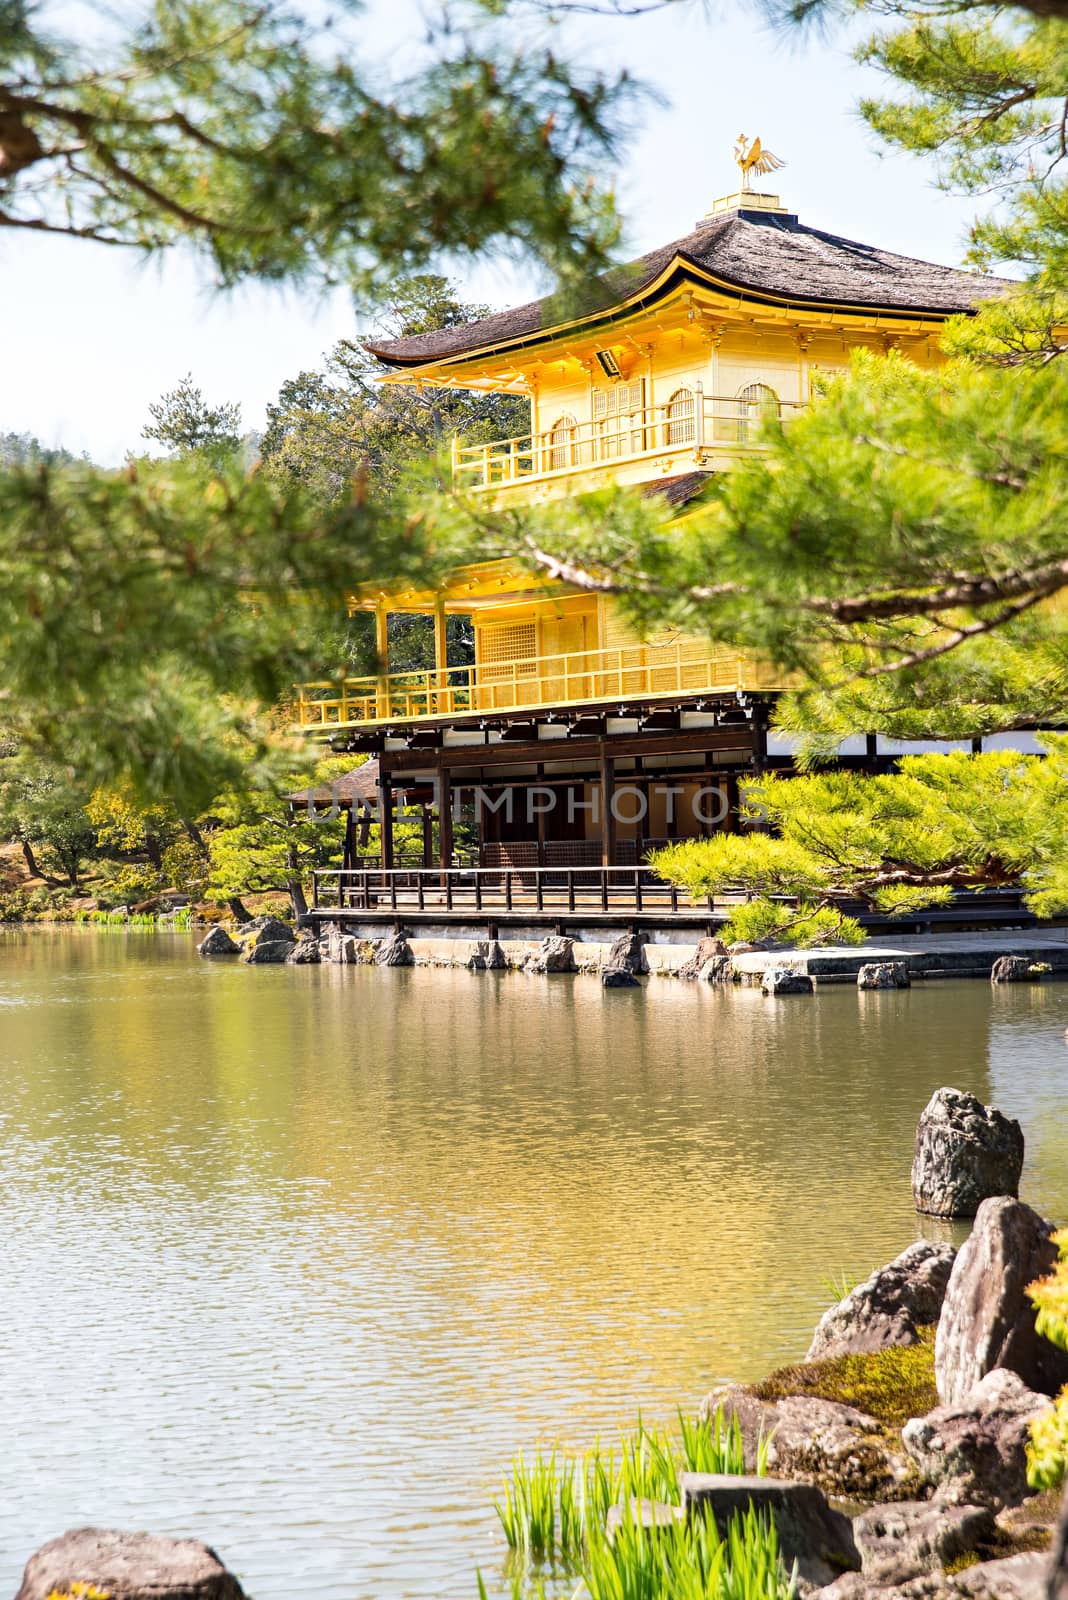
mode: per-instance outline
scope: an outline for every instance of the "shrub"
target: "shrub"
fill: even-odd
[[[1031,1423],[1031,1440],[1028,1452],[1028,1481],[1037,1489],[1059,1488],[1065,1479],[1068,1456],[1068,1385],[1057,1396],[1052,1410]],[[1068,1351],[1068,1229],[1053,1235],[1059,1251],[1059,1260],[1051,1275],[1030,1286],[1029,1293],[1036,1308],[1036,1327],[1039,1333],[1064,1350]]]

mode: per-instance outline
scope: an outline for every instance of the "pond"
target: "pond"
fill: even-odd
[[[910,1206],[909,1173],[915,1119],[937,1085],[965,1088],[1022,1119],[1029,1144],[1023,1194],[1055,1219],[1068,1219],[1068,985],[928,984],[903,993],[860,994],[846,986],[785,1000],[654,979],[641,991],[603,991],[595,979],[417,969],[242,967],[198,960],[191,936],[36,930],[0,934],[0,1218],[4,1271],[0,1361],[5,1433],[0,1482],[0,1592],[13,1592],[31,1550],[63,1529],[91,1523],[197,1535],[215,1545],[255,1599],[474,1596],[476,1566],[495,1590],[504,1553],[489,1502],[515,1449],[558,1440],[578,1447],[644,1419],[668,1422],[719,1380],[751,1377],[803,1353],[834,1278],[863,1275],[927,1231]]]

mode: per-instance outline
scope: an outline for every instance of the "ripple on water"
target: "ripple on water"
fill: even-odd
[[[0,1090],[0,1224],[5,1242],[5,1330],[0,1345],[0,1385],[7,1399],[0,1504],[0,1586],[13,1590],[25,1555],[65,1526],[98,1522],[195,1533],[216,1543],[259,1600],[292,1600],[294,1577],[320,1598],[471,1596],[475,1565],[495,1576],[503,1554],[487,1502],[515,1448],[558,1438],[579,1447],[643,1416],[666,1419],[721,1378],[748,1376],[803,1351],[832,1275],[865,1272],[917,1235],[907,1183],[915,1118],[934,1087],[948,1081],[1006,1105],[1030,1133],[1025,1193],[1052,1214],[1068,1216],[1068,987],[1046,986],[1015,999],[969,983],[870,997],[840,988],[794,1003],[661,982],[622,1009],[594,981],[423,971],[205,968],[188,943],[58,937],[0,944],[0,977],[10,998]]]

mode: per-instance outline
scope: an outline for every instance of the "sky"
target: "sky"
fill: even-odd
[[[880,91],[878,75],[850,60],[848,39],[835,33],[798,36],[771,31],[755,13],[725,0],[713,0],[711,13],[689,5],[639,17],[572,21],[560,29],[563,43],[587,65],[609,71],[624,67],[659,93],[661,104],[646,103],[620,153],[617,193],[632,254],[652,248],[688,232],[716,198],[739,186],[731,152],[738,134],[756,135],[788,164],[773,179],[784,203],[810,225],[946,265],[960,262],[975,202],[937,191],[931,162],[883,150],[855,111],[861,94]],[[360,331],[347,295],[248,286],[221,296],[191,259],[178,253],[142,264],[102,245],[8,233],[0,236],[0,431],[28,432],[111,465],[139,447],[150,403],[190,371],[209,401],[237,400],[245,429],[263,429],[266,409],[287,377],[319,365],[335,341]],[[369,60],[395,64],[421,39],[435,0],[368,0],[360,29]],[[499,260],[449,266],[467,298],[499,306],[522,302],[548,287],[530,264]]]

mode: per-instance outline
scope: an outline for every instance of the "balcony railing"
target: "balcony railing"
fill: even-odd
[[[806,408],[806,403],[705,395],[698,383],[681,399],[677,396],[667,405],[641,407],[633,412],[585,422],[557,424],[545,431],[479,445],[453,445],[453,475],[458,487],[479,491],[496,489],[523,481],[549,479],[591,468],[616,465],[669,454],[697,456],[714,449],[746,453],[760,446],[761,429],[767,422],[788,422]]]
[[[788,686],[786,674],[741,651],[679,638],[665,645],[639,644],[617,648],[521,658],[424,671],[300,684],[296,704],[298,724],[306,728],[360,725],[517,710],[717,692],[744,690],[775,691]]]

